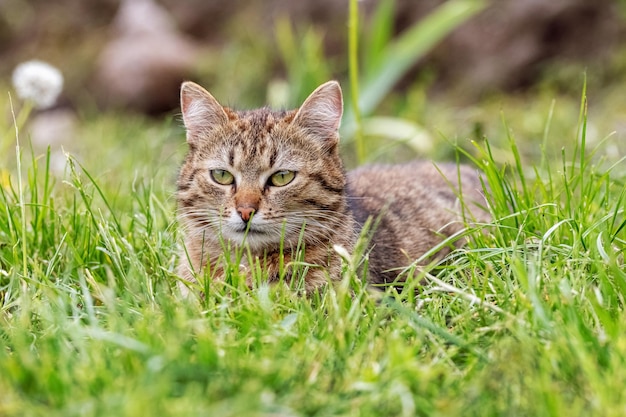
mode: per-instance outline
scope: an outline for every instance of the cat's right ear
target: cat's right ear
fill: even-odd
[[[330,81],[321,85],[313,92],[308,97],[297,112],[294,118],[294,122],[307,129],[308,133],[314,137],[326,142],[329,146],[335,146],[339,138],[338,133],[343,111],[343,102],[341,89],[339,83],[335,81]]]
[[[206,90],[198,84],[191,82],[184,82],[181,87],[181,108],[183,119],[187,132],[187,140],[190,144],[194,143],[201,138],[204,134],[218,126],[227,123],[228,117],[224,109],[214,97]]]

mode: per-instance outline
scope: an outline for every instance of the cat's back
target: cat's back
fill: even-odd
[[[385,164],[366,166],[350,171],[347,175],[348,193],[355,217],[359,218],[379,211],[386,205],[392,204],[394,212],[403,213],[414,213],[418,210],[428,213],[437,205],[448,205],[453,206],[458,203],[459,192],[463,193],[464,198],[484,206],[484,199],[482,191],[482,184],[476,170],[466,165],[458,165],[450,163],[436,164],[430,161],[414,161],[404,164],[389,165]]]
[[[465,228],[464,219],[470,221],[474,218],[479,221],[488,221],[488,215],[483,209],[486,205],[482,190],[483,186],[475,169],[467,166],[446,163],[437,165],[429,161],[415,161],[398,165],[376,165],[359,168],[347,173],[347,195],[350,208],[357,222],[362,225],[371,217],[378,222],[372,236],[370,254],[370,279],[376,283],[393,281],[398,273],[397,267],[408,265],[442,241],[442,236],[449,236]]]

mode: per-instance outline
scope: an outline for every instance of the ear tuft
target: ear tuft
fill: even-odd
[[[210,93],[198,84],[191,82],[184,82],[181,87],[181,108],[184,124],[187,130],[187,141],[190,143],[197,141],[202,134],[220,125],[224,124],[228,121],[228,117],[222,106],[218,102]]]
[[[330,81],[323,84],[310,94],[297,112],[293,121],[308,130],[308,133],[320,140],[329,142],[330,145],[335,145],[338,141],[338,131],[340,124],[343,111],[343,105],[342,92],[339,83],[335,81]]]

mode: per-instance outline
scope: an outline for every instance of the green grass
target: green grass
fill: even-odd
[[[236,46],[212,61],[207,71],[215,80],[216,96],[249,107],[265,95],[260,86],[272,71],[267,66],[269,52],[283,57],[289,87],[275,80],[275,102],[298,102],[335,72],[351,74],[343,151],[349,166],[372,160],[399,161],[421,156],[468,161],[481,169],[491,189],[492,224],[469,229],[470,244],[452,253],[444,264],[424,271],[407,271],[417,277],[403,288],[371,293],[355,270],[364,260],[359,251],[347,261],[342,283],[308,298],[282,286],[265,286],[262,267],[257,269],[257,284],[249,290],[233,266],[225,283],[207,283],[205,299],[181,300],[174,286],[179,241],[173,196],[176,171],[186,146],[178,120],[155,121],[132,115],[81,113],[74,139],[64,145],[68,154],[65,173],[54,169],[60,146],[48,150],[29,146],[27,110],[17,111],[16,122],[0,118],[0,416],[133,416],[156,415],[265,416],[490,416],[626,415],[626,317],[625,313],[626,171],[621,157],[626,150],[612,131],[624,109],[622,89],[594,90],[588,115],[586,102],[544,84],[526,95],[491,97],[469,108],[447,99],[427,101],[428,75],[398,94],[390,94],[393,84],[439,39],[485,5],[480,0],[448,2],[425,20],[393,39],[393,1],[380,2],[368,32],[359,33],[357,2],[352,2],[349,66],[325,59],[321,30],[295,31],[285,19],[276,28],[278,51],[256,39]],[[8,100],[0,99],[0,115],[11,115]]]
[[[206,283],[205,299],[184,300],[177,294],[174,273],[180,240],[175,220],[174,187],[176,172],[186,146],[178,119],[152,120],[128,114],[95,114],[83,105],[74,137],[63,145],[68,154],[65,172],[55,170],[60,145],[48,150],[29,145],[27,110],[17,110],[14,124],[8,99],[0,99],[0,262],[0,416],[144,416],[148,415],[271,416],[621,416],[626,414],[626,316],[625,312],[626,172],[622,158],[626,151],[619,135],[611,135],[626,111],[621,85],[590,89],[590,105],[571,95],[572,77],[559,81],[557,70],[535,89],[516,96],[491,96],[468,108],[458,104],[458,96],[426,100],[429,82],[427,73],[397,94],[390,93],[394,83],[443,35],[483,6],[482,1],[449,1],[424,21],[393,38],[393,1],[381,1],[367,29],[358,34],[357,2],[353,2],[349,64],[327,59],[323,49],[323,27],[295,30],[286,19],[276,25],[277,50],[266,40],[241,33],[246,39],[216,54],[206,70],[216,97],[247,107],[263,102],[265,81],[275,72],[269,58],[277,54],[284,60],[286,83],[274,80],[273,104],[298,103],[317,85],[336,74],[352,73],[352,85],[343,82],[347,106],[342,150],[350,168],[365,160],[403,161],[417,156],[470,162],[482,171],[491,188],[492,224],[467,230],[471,244],[452,253],[442,265],[423,271],[407,271],[417,277],[402,289],[370,292],[355,267],[365,261],[359,251],[347,261],[343,282],[307,299],[282,285],[263,285],[263,268],[257,268],[257,284],[250,290],[232,267],[226,283]]]
[[[182,131],[174,121],[157,122],[121,115],[103,115],[83,121],[66,173],[54,176],[48,168],[48,152],[28,149],[28,138],[21,136],[21,160],[10,154],[4,156],[0,203],[0,416],[112,416],[161,415],[281,416],[546,415],[623,415],[626,411],[626,332],[624,304],[626,274],[624,270],[626,178],[624,167],[604,154],[612,139],[588,149],[586,102],[580,114],[566,105],[535,115],[544,121],[544,132],[533,144],[520,141],[510,134],[456,148],[458,156],[475,161],[492,188],[491,207],[495,219],[486,232],[471,230],[472,244],[451,254],[446,264],[426,273],[426,285],[411,284],[403,291],[388,289],[384,294],[370,293],[349,264],[342,284],[306,299],[281,286],[258,285],[250,291],[234,271],[226,284],[211,284],[205,300],[183,300],[176,294],[173,275],[178,241],[172,194],[176,168],[184,147]],[[14,150],[15,138],[8,124],[2,146]],[[512,104],[514,125],[525,115]],[[495,112],[489,128],[501,125]]]

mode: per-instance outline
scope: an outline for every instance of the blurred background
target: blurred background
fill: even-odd
[[[347,159],[350,165],[373,160],[399,160],[422,156],[447,159],[454,150],[447,142],[471,149],[470,141],[488,137],[496,148],[513,132],[523,144],[523,157],[538,158],[539,144],[546,144],[546,127],[551,128],[555,151],[575,139],[581,94],[586,79],[589,102],[589,140],[598,142],[614,131],[611,142],[602,149],[615,159],[624,154],[621,142],[626,124],[626,100],[623,91],[626,79],[626,2],[615,0],[535,0],[451,1],[431,0],[360,0],[358,28],[361,113],[368,148],[356,157],[351,140],[356,134],[349,81],[349,5],[347,0],[228,0],[0,0],[0,91],[11,91],[11,72],[22,61],[41,59],[59,68],[65,77],[64,92],[52,110],[64,109],[72,114],[65,127],[44,126],[31,140],[45,144],[61,142],[67,147],[81,135],[80,127],[106,124],[113,131],[123,130],[100,121],[105,117],[117,118],[141,132],[167,120],[175,138],[178,134],[178,90],[181,80],[193,80],[202,84],[224,104],[246,109],[267,103],[274,107],[295,107],[319,84],[331,78],[341,81],[346,95],[346,118],[343,125]],[[58,129],[57,138],[44,136]],[[503,148],[501,159],[509,158]]]

